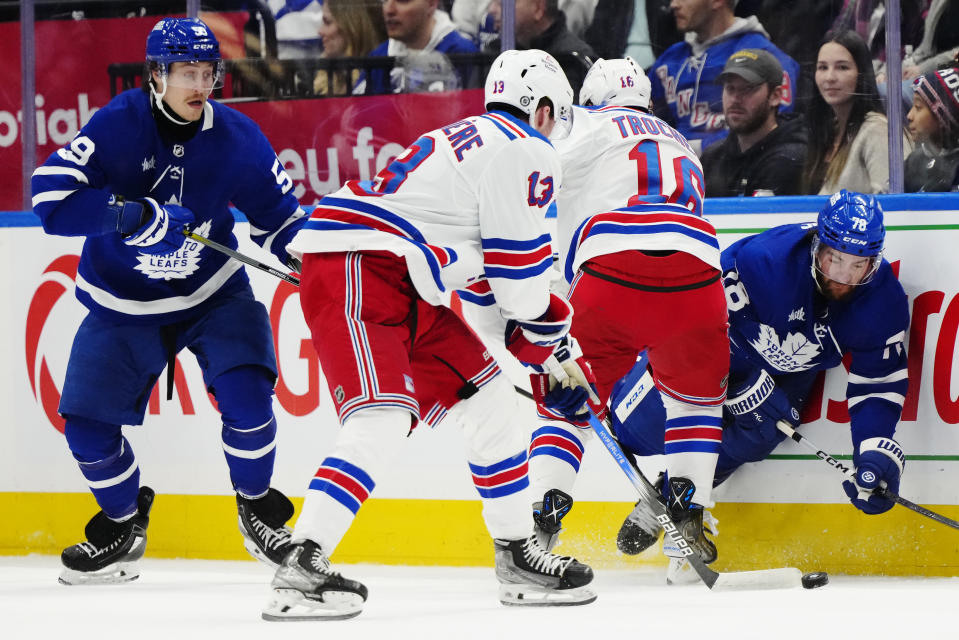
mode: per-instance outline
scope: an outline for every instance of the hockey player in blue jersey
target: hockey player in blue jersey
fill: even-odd
[[[231,202],[248,215],[252,240],[284,262],[290,259],[284,247],[306,219],[275,153],[255,123],[243,115],[207,98],[223,81],[218,41],[199,19],[171,18],[159,21],[147,37],[144,88],[124,92],[98,111],[69,144],[51,155],[32,175],[33,206],[47,234],[85,237],[76,282],[76,296],[89,310],[75,337],[67,369],[59,412],[64,416],[66,441],[101,509],[86,526],[86,541],[63,550],[61,581],[70,584],[125,581],[138,577],[135,561],[143,555],[153,490],[140,486],[139,466],[121,425],[141,425],[151,391],[165,366],[170,395],[175,355],[185,347],[194,353],[222,417],[222,443],[238,505],[240,531],[250,554],[274,567],[289,549],[291,502],[270,485],[275,454],[276,423],[271,404],[277,369],[268,313],[254,297],[243,265],[184,237],[185,228],[235,249]]]
[[[832,196],[814,223],[784,225],[738,241],[723,252],[721,261],[730,322],[731,359],[729,389],[723,416],[723,438],[714,483],[725,481],[742,463],[764,460],[785,437],[775,425],[781,419],[796,428],[817,373],[839,366],[845,353],[851,354],[847,391],[856,480],[842,484],[853,505],[867,514],[884,513],[895,503],[871,492],[881,483],[897,492],[905,460],[900,446],[893,440],[907,390],[907,360],[904,344],[910,317],[906,295],[883,254],[884,230],[882,208],[873,196],[842,191]],[[614,392],[611,406],[615,431],[626,451],[641,456],[662,453],[665,411],[641,360]],[[637,554],[656,542],[660,530],[642,501],[627,518],[618,534],[617,547],[626,554]]]

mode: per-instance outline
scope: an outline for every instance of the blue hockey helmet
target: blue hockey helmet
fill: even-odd
[[[202,62],[212,62],[214,69],[213,76],[208,79],[209,88],[218,88],[222,86],[223,76],[222,61],[218,42],[213,32],[204,22],[197,18],[165,18],[157,23],[148,35],[146,46],[146,62],[152,68],[156,68],[164,79],[169,79],[170,65],[177,62],[193,63]]]
[[[830,198],[819,214],[817,224],[817,233],[812,245],[813,262],[815,270],[823,276],[842,284],[864,284],[872,278],[881,265],[885,234],[882,209],[877,199],[872,195],[841,190]],[[830,266],[823,265],[821,249],[825,246],[853,258],[859,258],[860,267],[851,271],[839,268],[837,260],[842,263],[842,257],[832,260]],[[846,260],[846,264],[852,265],[858,262]]]

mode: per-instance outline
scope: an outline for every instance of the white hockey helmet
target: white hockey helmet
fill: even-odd
[[[493,62],[487,77],[485,87],[485,104],[502,103],[510,105],[532,117],[541,99],[546,97],[552,102],[555,125],[550,137],[555,140],[565,137],[569,134],[572,124],[572,113],[573,91],[562,68],[553,56],[541,50],[532,49],[528,50],[508,50],[501,53]]]
[[[580,104],[587,105],[599,106],[610,105],[638,107],[646,110],[650,109],[651,83],[641,67],[630,56],[624,58],[606,60],[601,58],[596,61],[587,73],[580,91]]]

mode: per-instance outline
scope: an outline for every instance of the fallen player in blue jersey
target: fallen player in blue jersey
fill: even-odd
[[[894,501],[870,493],[880,482],[897,492],[905,458],[894,437],[908,385],[905,340],[909,317],[907,297],[882,253],[885,233],[882,210],[875,197],[842,191],[834,195],[820,213],[817,224],[787,224],[738,241],[723,252],[721,261],[729,315],[731,356],[729,390],[723,413],[723,438],[713,484],[724,482],[742,463],[764,460],[785,437],[775,425],[781,419],[796,427],[817,373],[839,366],[845,353],[851,354],[847,391],[857,482],[846,481],[843,486],[853,505],[869,515],[890,510]],[[626,451],[638,456],[663,454],[665,411],[647,369],[644,357],[614,390],[611,405],[615,433]],[[641,501],[621,526],[616,543],[621,552],[634,555],[655,544],[661,528]],[[670,574],[675,580],[679,567],[672,567]]]

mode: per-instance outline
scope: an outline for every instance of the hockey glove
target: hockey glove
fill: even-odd
[[[568,333],[572,317],[572,308],[566,300],[551,293],[549,305],[544,314],[535,320],[522,321],[508,320],[506,327],[505,341],[508,351],[524,364],[529,366],[542,365],[553,353],[559,343]]]
[[[550,358],[541,366],[532,366],[537,371],[530,376],[533,394],[540,416],[549,419],[560,419],[571,423],[580,428],[589,428],[588,418],[590,409],[602,420],[606,417],[607,409],[598,399],[595,379],[588,363],[574,338],[568,336],[563,339]]]
[[[903,451],[897,442],[890,438],[873,437],[860,442],[858,456],[853,456],[856,467],[855,482],[845,481],[842,486],[854,506],[867,514],[873,515],[887,512],[895,503],[894,499],[873,492],[879,487],[884,487],[897,494],[905,461]]]
[[[785,392],[778,388],[772,377],[763,369],[759,369],[747,379],[731,388],[725,403],[726,409],[736,417],[736,427],[751,432],[752,439],[767,442],[774,442],[779,439],[780,433],[776,426],[777,420],[786,420],[793,428],[799,426],[800,418],[798,411],[794,408]]]
[[[126,245],[135,247],[142,253],[153,255],[163,255],[178,251],[185,241],[184,231],[195,222],[194,214],[189,209],[173,204],[161,205],[151,198],[132,201],[125,201],[119,197],[108,205],[117,210],[117,229]]]

